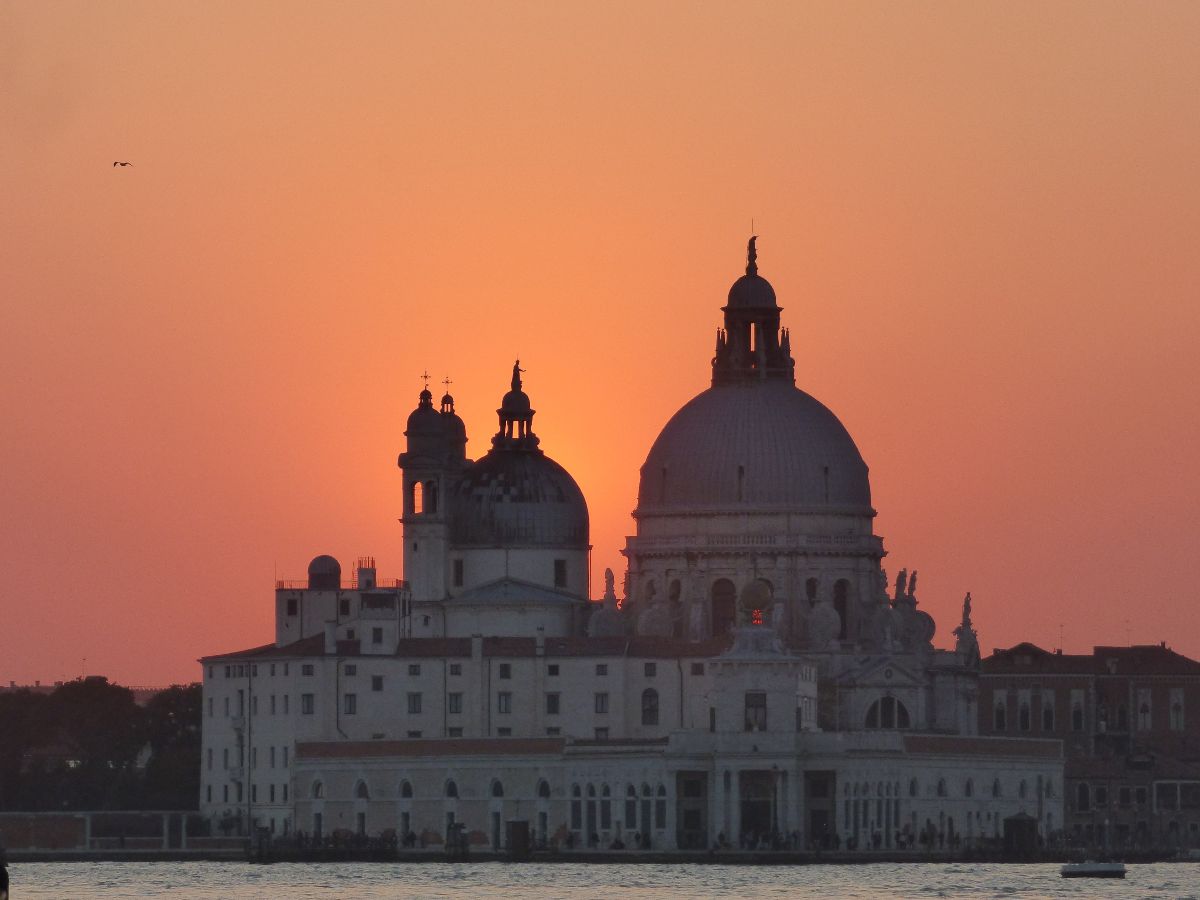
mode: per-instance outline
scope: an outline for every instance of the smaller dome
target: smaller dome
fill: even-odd
[[[336,590],[340,588],[341,567],[337,559],[329,555],[319,555],[310,562],[308,569],[309,590]]]
[[[443,395],[440,402],[443,407],[449,407],[453,408],[454,402],[454,398],[448,392]]]
[[[755,274],[747,274],[735,281],[728,294],[728,307],[734,309],[764,308],[771,309],[777,308],[776,296],[772,285],[764,278]]]
[[[531,411],[531,403],[529,397],[521,390],[510,390],[503,397],[500,411],[504,413],[517,414],[527,413]]]

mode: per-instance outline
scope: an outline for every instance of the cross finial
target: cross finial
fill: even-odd
[[[452,383],[451,379],[447,375],[442,381],[442,383],[445,387],[447,392],[449,392],[449,388]]]
[[[429,381],[431,377],[426,370],[420,377],[423,379],[426,391],[428,389]]]

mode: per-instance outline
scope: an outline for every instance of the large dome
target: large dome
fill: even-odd
[[[641,470],[637,514],[708,510],[730,511],[767,508],[793,510],[834,510],[870,514],[871,502],[868,468],[849,433],[828,408],[784,379],[717,385],[696,396],[672,417],[654,443]]]
[[[589,543],[589,514],[583,494],[571,475],[561,466],[539,451],[495,449],[469,467],[455,488],[453,500],[455,504],[451,540],[455,546],[534,546],[587,548]]]

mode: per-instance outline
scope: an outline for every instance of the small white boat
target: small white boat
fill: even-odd
[[[1066,863],[1060,870],[1061,877],[1068,878],[1124,878],[1126,874],[1126,868],[1123,862],[1088,862]]]

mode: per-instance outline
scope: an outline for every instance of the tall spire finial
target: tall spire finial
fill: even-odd
[[[758,270],[756,261],[757,259],[756,243],[757,235],[752,235],[748,243],[748,260],[746,270],[746,274],[752,276],[756,276]]]
[[[517,359],[514,364],[511,383],[511,389],[514,391],[520,391],[522,388],[521,374],[526,370],[520,368],[519,363],[519,359]]]

